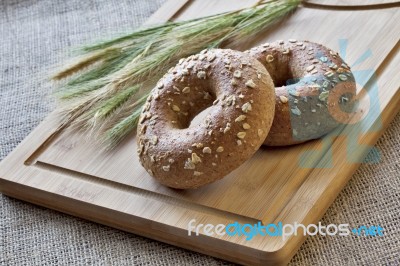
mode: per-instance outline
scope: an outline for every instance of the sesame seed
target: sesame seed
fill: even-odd
[[[170,165],[165,165],[167,166],[162,166],[162,169],[166,172],[170,171]]]
[[[290,49],[288,48],[284,49],[282,52],[282,54],[286,54],[285,55],[290,53]]]
[[[326,57],[321,57],[319,58],[321,62],[325,62],[324,63],[328,61],[328,58]]]
[[[186,87],[181,91],[184,93],[189,93],[190,91],[190,87]]]
[[[236,142],[238,146],[242,145],[242,141],[241,140],[237,140]]]
[[[311,112],[315,113],[316,111],[316,109],[311,109]]]
[[[242,126],[244,130],[245,129],[246,130],[251,128],[251,127],[248,123],[244,123]]]
[[[199,176],[203,174],[203,172],[194,171],[194,176]]]
[[[288,41],[291,43],[296,43],[298,41],[295,39],[289,39]]]
[[[236,80],[234,79],[231,80],[231,85],[233,86],[237,86],[238,85]]]

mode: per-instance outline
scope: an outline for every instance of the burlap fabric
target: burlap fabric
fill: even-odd
[[[73,47],[115,32],[122,32],[136,27],[161,5],[164,0],[151,1],[113,0],[82,1],[44,0],[2,0],[0,4],[0,87],[0,159],[4,158],[54,108],[54,102],[48,97],[51,89],[42,79],[42,75],[49,67],[61,62],[66,58],[65,48]],[[158,265],[214,265],[229,264],[220,260],[103,226],[29,204],[0,195],[1,200],[0,231],[0,264],[5,265],[131,265],[135,264]],[[310,237],[290,263],[297,265],[398,265],[400,258],[400,234],[398,228],[400,221],[399,205],[400,201],[400,146],[399,142],[400,128],[400,115],[398,115],[377,145],[382,154],[382,163],[374,165],[363,164],[328,211],[322,220],[323,224],[336,223],[349,223],[353,225],[381,225],[385,230],[385,237]]]

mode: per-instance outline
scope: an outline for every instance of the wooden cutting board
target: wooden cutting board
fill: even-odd
[[[375,1],[368,1],[372,6],[344,8],[334,6],[344,1],[332,0],[325,7],[306,4],[297,9],[294,14],[258,37],[256,41],[240,48],[244,50],[257,44],[278,39],[306,39],[324,44],[340,53],[352,67],[362,96],[359,109],[363,116],[358,122],[344,126],[323,139],[296,146],[283,148],[262,148],[249,160],[222,180],[196,190],[179,191],[167,188],[154,181],[141,166],[137,158],[134,134],[115,150],[111,152],[102,152],[94,142],[69,129],[59,130],[56,113],[50,115],[6,158],[0,164],[0,189],[4,194],[114,227],[196,251],[244,264],[284,264],[288,262],[305,239],[302,235],[283,240],[278,237],[255,237],[250,242],[239,236],[188,236],[187,228],[189,220],[196,219],[196,223],[227,224],[235,221],[254,224],[260,221],[267,223],[317,223],[389,123],[399,110],[400,104],[399,46],[400,26],[400,7],[388,0],[389,6],[379,5],[374,7]],[[171,19],[189,19],[253,5],[256,1],[245,0],[216,1],[210,0],[195,1],[179,0],[170,0],[154,14],[148,23],[162,22]]]

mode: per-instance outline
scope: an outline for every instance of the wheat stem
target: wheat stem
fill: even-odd
[[[159,79],[166,70],[175,64],[181,58],[197,53],[205,48],[228,47],[242,41],[247,40],[268,27],[292,11],[300,4],[301,0],[260,0],[254,6],[235,11],[185,21],[171,22],[160,25],[142,29],[123,36],[82,48],[83,58],[54,76],[55,80],[70,78],[57,93],[57,97],[62,100],[65,123],[80,126],[89,130],[90,134],[95,132],[107,139],[107,143],[113,146],[120,141],[135,128],[145,98],[149,93],[149,89],[144,89],[143,83]]]

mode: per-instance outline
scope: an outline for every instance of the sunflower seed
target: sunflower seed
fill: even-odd
[[[266,61],[269,63],[273,62],[274,61],[274,57],[271,55],[267,55],[266,57]]]
[[[206,79],[206,72],[204,71],[200,71],[197,73],[197,77],[200,79]]]
[[[244,123],[242,126],[244,130],[245,129],[246,130],[251,128],[251,127],[248,123]]]
[[[195,169],[195,165],[189,157],[186,162],[185,160],[184,169],[188,169],[191,170]]]
[[[295,106],[295,107],[291,109],[291,112],[296,115],[300,116],[301,114],[300,108],[299,110],[297,106]]]
[[[250,103],[248,102],[247,102],[241,106],[243,107],[241,108],[244,113],[247,113],[252,110],[252,107]]]
[[[220,153],[224,151],[224,148],[221,146],[219,146],[216,150],[216,152]]]
[[[195,153],[192,153],[191,156],[191,161],[195,164],[201,163],[202,161],[200,157]]]
[[[237,135],[238,138],[241,139],[245,138],[246,134],[246,132],[238,132]]]
[[[240,122],[246,119],[246,116],[245,115],[242,115],[238,116],[235,120],[235,122]]]
[[[207,147],[204,147],[203,149],[203,153],[206,153],[211,154],[212,152],[211,148]]]
[[[281,102],[283,103],[287,103],[288,102],[288,98],[284,96],[279,96]]]
[[[235,78],[241,78],[242,74],[243,73],[239,70],[236,70],[233,75],[234,75]]]

